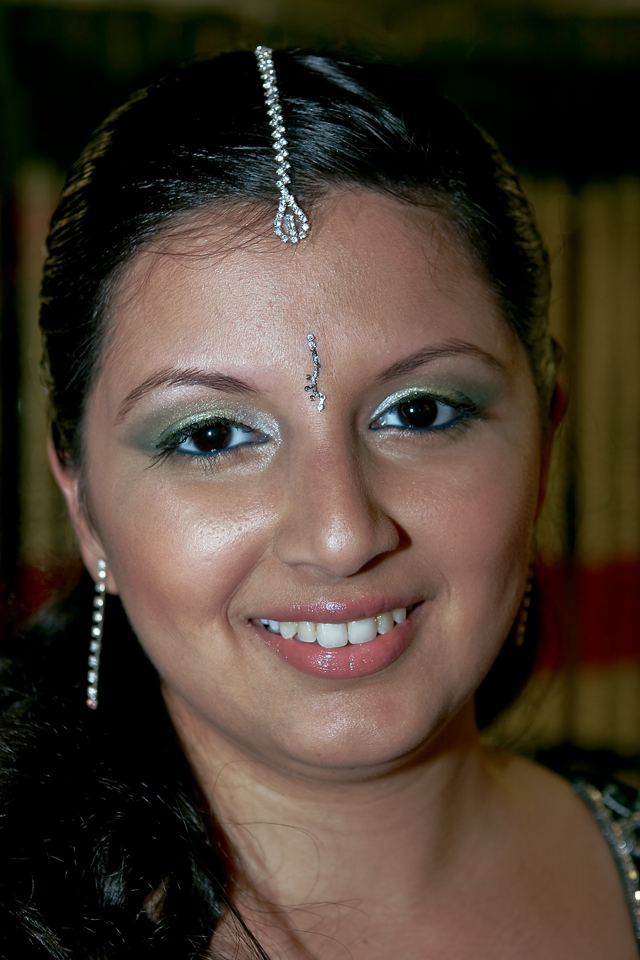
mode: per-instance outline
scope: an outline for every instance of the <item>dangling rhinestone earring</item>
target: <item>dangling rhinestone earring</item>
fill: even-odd
[[[521,647],[524,643],[527,623],[529,615],[529,610],[531,603],[531,594],[533,587],[533,579],[534,573],[533,568],[533,564],[530,564],[529,573],[525,590],[521,603],[516,630],[515,645]]]
[[[104,620],[104,612],[106,585],[106,561],[100,557],[97,562],[97,571],[98,579],[95,585],[90,646],[90,651],[88,659],[87,688],[87,696],[86,705],[94,711],[98,706],[98,684]]]

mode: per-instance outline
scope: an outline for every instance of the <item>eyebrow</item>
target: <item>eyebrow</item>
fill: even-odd
[[[150,376],[128,393],[118,408],[118,413],[115,421],[116,425],[122,423],[135,404],[152,390],[165,386],[198,386],[231,394],[244,395],[255,393],[255,389],[248,383],[231,376],[215,372],[202,371],[196,368],[181,369],[173,367],[169,367]]]
[[[476,345],[454,338],[422,349],[406,358],[393,364],[381,373],[377,375],[376,380],[384,383],[411,372],[423,365],[433,361],[452,356],[470,356],[481,361],[486,365],[504,373],[504,365],[494,356]]]
[[[212,371],[203,371],[196,368],[183,369],[170,367],[151,375],[127,394],[119,406],[115,424],[121,424],[136,403],[151,391],[163,386],[196,386],[238,395],[250,395],[256,393],[255,389],[248,383],[232,376]],[[468,342],[456,339],[451,339],[422,349],[392,365],[375,377],[376,381],[384,383],[407,374],[427,363],[450,356],[472,356],[489,366],[504,372],[503,364],[495,357],[477,346]]]

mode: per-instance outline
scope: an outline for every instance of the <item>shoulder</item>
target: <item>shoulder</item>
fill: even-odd
[[[536,758],[538,762],[567,781],[592,814],[603,834],[610,841],[614,836],[616,850],[635,861],[633,871],[640,865],[640,762],[638,757],[624,758],[609,750],[588,751],[571,745],[565,745],[549,751],[540,752]],[[640,873],[633,878],[640,879]]]
[[[569,782],[572,788],[591,814],[608,846],[620,879],[637,940],[640,945],[640,763],[637,757],[623,758],[609,750],[587,751],[570,744],[539,754],[540,760]]]
[[[637,788],[630,777],[624,780],[610,771],[611,767],[580,751],[564,748],[538,756],[536,760],[500,754],[491,759],[516,818],[515,842],[519,845],[521,861],[527,864],[527,876],[535,878],[537,894],[549,900],[548,923],[560,922],[559,917],[568,918],[567,928],[587,936],[586,955],[638,956],[640,937],[638,866],[636,859],[636,831],[640,820]]]

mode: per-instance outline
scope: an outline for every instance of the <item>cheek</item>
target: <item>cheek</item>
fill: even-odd
[[[151,476],[148,482],[110,484],[111,496],[100,497],[100,508],[94,512],[120,596],[136,633],[145,647],[163,640],[168,644],[178,636],[184,644],[205,632],[209,643],[226,622],[228,609],[238,588],[254,566],[264,550],[273,522],[273,514],[264,497],[258,497],[241,484],[224,486],[202,480],[190,483],[159,483]]]
[[[520,448],[497,442],[481,452],[482,456],[467,459],[454,471],[449,464],[440,471],[436,462],[427,468],[421,477],[405,487],[402,523],[408,534],[415,559],[434,579],[442,618],[446,618],[446,632],[457,635],[460,657],[465,658],[480,642],[493,655],[508,632],[518,610],[530,560],[539,489],[539,461],[535,440],[532,436],[529,445]]]
[[[402,505],[402,517],[398,516],[412,536],[412,545],[440,550],[454,562],[472,568],[484,559],[488,562],[510,548],[521,547],[535,520],[539,486],[539,461],[536,444],[517,450],[501,441],[486,445],[476,456],[461,457],[459,464],[427,462],[417,477],[399,477],[392,498]]]

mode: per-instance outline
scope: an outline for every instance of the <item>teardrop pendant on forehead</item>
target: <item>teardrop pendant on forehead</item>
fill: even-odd
[[[263,46],[258,46],[255,51],[260,75],[262,79],[269,124],[272,129],[273,146],[277,165],[276,170],[276,185],[281,193],[274,223],[274,232],[282,241],[295,243],[306,238],[309,228],[309,222],[307,216],[297,203],[288,186],[291,180],[288,172],[290,168],[288,146],[282,116],[282,111],[271,49]]]

